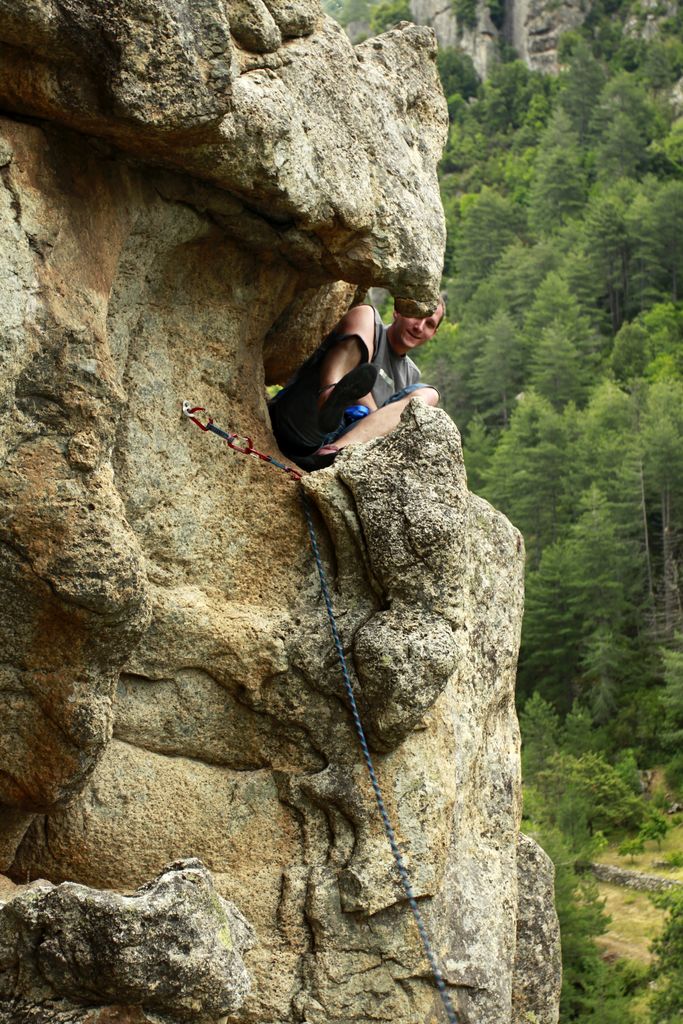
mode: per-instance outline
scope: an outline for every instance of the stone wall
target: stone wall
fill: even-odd
[[[595,863],[591,863],[590,869],[597,879],[604,882],[646,892],[652,892],[683,887],[683,882],[664,878],[660,876],[646,874],[638,871],[625,869],[610,865]]]

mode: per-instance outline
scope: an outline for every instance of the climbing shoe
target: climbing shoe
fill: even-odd
[[[327,400],[321,408],[318,415],[318,426],[323,434],[329,434],[340,426],[345,409],[370,392],[376,381],[378,373],[378,368],[372,364],[364,363],[350,371],[333,387]]]

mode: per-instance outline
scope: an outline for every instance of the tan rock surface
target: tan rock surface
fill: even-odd
[[[559,923],[554,904],[554,864],[538,844],[528,836],[519,834],[517,863],[519,905],[517,919],[517,936],[513,983],[513,1024],[527,1024],[531,1019],[539,1024],[557,1024],[559,1017],[558,995],[562,978],[562,965]]]
[[[482,79],[486,79],[500,59],[500,32],[492,20],[488,3],[484,0],[476,0],[473,20],[473,24],[467,24],[457,17],[454,6],[449,0],[410,0],[410,9],[412,18],[417,24],[431,26],[434,30],[440,48],[456,48],[467,54],[472,60],[476,72]]]
[[[587,10],[579,0],[563,0],[559,2],[544,0],[513,0],[506,6],[504,30],[504,36],[531,70],[552,74],[558,74],[560,67],[558,56],[558,47],[561,35],[569,30],[577,28],[584,22]]]
[[[54,160],[41,130],[4,119],[1,133],[8,158],[1,177],[3,289],[0,302],[9,344],[3,349],[1,406],[0,555],[5,592],[13,595],[0,609],[0,684],[4,705],[0,752],[5,769],[0,775],[0,802],[23,811],[44,810],[64,801],[83,785],[110,736],[112,692],[121,666],[150,618],[147,586],[139,545],[128,523],[109,459],[116,421],[124,397],[106,341],[107,286],[116,265],[112,244],[125,219],[125,205],[103,202],[103,192],[116,190],[115,175],[97,175],[94,156],[66,141],[59,148],[59,161]],[[92,191],[98,177],[102,192]]]
[[[413,925],[406,909],[341,692],[339,677],[309,559],[299,569],[306,586],[284,620],[263,627],[262,611],[237,623],[229,603],[207,612],[200,583],[193,592],[157,586],[152,623],[121,678],[115,732],[127,739],[111,743],[81,798],[32,827],[13,866],[18,877],[40,873],[57,880],[74,877],[91,885],[120,887],[146,878],[179,851],[199,857],[216,873],[220,890],[248,913],[260,943],[246,960],[259,983],[243,1020],[286,1020],[297,1006],[310,1022],[373,1020],[377,1004],[393,1019],[410,1021],[434,1004]],[[379,775],[419,896],[430,897],[427,914],[461,1011],[480,1021],[501,1021],[510,1011],[516,901],[515,846],[519,812],[518,741],[513,701],[514,664],[520,617],[522,559],[518,535],[501,516],[466,491],[458,435],[445,414],[414,404],[399,434],[346,455],[337,468],[308,478],[307,488],[323,511],[337,558],[336,599],[343,633],[353,650],[364,714],[386,754],[377,754]],[[412,643],[411,622],[422,616],[432,626],[437,608],[450,635],[446,675],[425,676],[425,642]],[[398,689],[375,656],[364,657],[368,636],[381,638],[387,661],[399,660]],[[391,606],[405,623],[387,627],[385,606]],[[261,542],[280,543],[270,530],[261,533]],[[291,484],[283,497],[294,500]]]
[[[267,372],[277,379],[311,348],[349,300],[350,282],[380,281],[417,298],[432,295],[441,260],[440,209],[433,186],[443,99],[434,93],[433,38],[427,30],[400,28],[355,50],[307,4],[161,3],[0,0],[0,96],[15,109],[53,118],[60,126],[0,117],[0,392],[0,582],[8,599],[1,605],[0,852],[15,882],[39,878],[128,892],[180,857],[202,857],[218,888],[252,924],[256,944],[244,956],[254,987],[229,1024],[360,1024],[438,1020],[438,1000],[388,851],[348,711],[308,543],[298,487],[284,474],[231,451],[181,417],[182,399],[206,406],[222,426],[252,436],[257,447],[275,452],[263,391]],[[505,519],[467,491],[458,431],[444,413],[413,403],[393,437],[346,453],[334,468],[307,478],[336,607],[386,800],[446,977],[464,1024],[506,1024],[511,1018],[517,896],[516,839],[519,811],[518,733],[512,698],[522,599],[521,538]],[[37,988],[23,993],[23,1021],[144,1021],[144,998],[122,981],[121,1005],[94,1003],[85,1015],[46,1017]],[[182,1019],[224,1021],[208,1001]],[[160,62],[150,61],[150,33],[159,39]]]

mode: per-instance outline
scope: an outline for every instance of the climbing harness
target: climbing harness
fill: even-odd
[[[319,549],[309,501],[302,488],[300,495],[335,647],[352,716],[384,828],[398,871],[404,892],[413,915],[432,974],[450,1024],[459,1024],[459,1019],[453,1007],[415,896],[407,869],[388,815],[360,716],[345,656],[334,613],[325,571]],[[194,414],[207,411],[202,407],[191,407],[190,402],[184,401],[182,406],[183,414],[204,431],[211,431],[226,441],[231,449],[242,454],[252,455],[288,473],[297,481],[304,474],[254,449],[251,438],[242,438],[247,442],[245,446],[234,444],[240,435],[228,433],[215,426],[212,418],[207,415],[207,423],[203,424]]]

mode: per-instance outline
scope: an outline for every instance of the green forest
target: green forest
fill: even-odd
[[[562,1022],[674,1024],[683,1020],[683,889],[656,898],[661,922],[647,962],[605,955],[599,939],[610,927],[609,917],[586,865],[606,850],[637,865],[639,855],[663,845],[670,850],[659,866],[683,880],[683,825],[670,806],[683,802],[683,292],[683,96],[674,92],[683,75],[683,17],[662,3],[653,39],[636,30],[644,15],[638,3],[594,0],[582,29],[561,36],[557,76],[530,71],[506,46],[487,81],[480,81],[469,58],[456,49],[439,52],[439,67],[450,114],[450,134],[440,169],[448,235],[444,280],[448,317],[435,338],[418,356],[424,380],[436,385],[462,434],[470,487],[505,513],[524,534],[527,555],[526,606],[518,680],[525,794],[525,830],[537,838],[554,860],[563,952]],[[365,18],[374,33],[411,14],[404,0],[344,0],[333,13],[342,19]],[[467,0],[456,0],[456,11],[467,20]],[[643,770],[655,782],[643,794]]]

